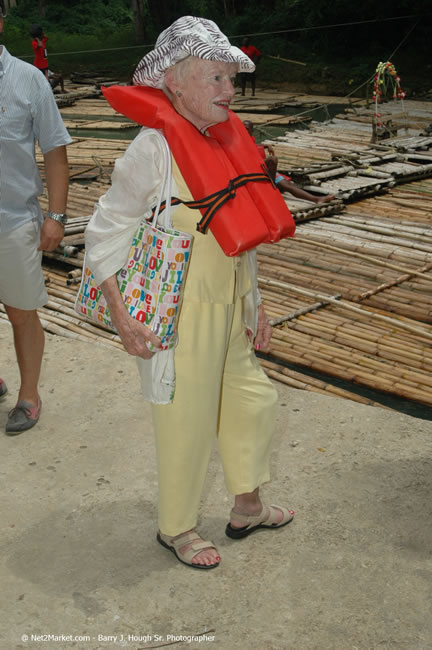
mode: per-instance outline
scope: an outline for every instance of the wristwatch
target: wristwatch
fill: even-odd
[[[67,215],[66,213],[57,213],[49,210],[46,214],[47,217],[62,224],[63,226],[67,224],[68,220]]]

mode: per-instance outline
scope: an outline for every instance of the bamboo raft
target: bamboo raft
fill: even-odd
[[[243,111],[236,111],[239,118],[243,121],[248,120],[252,122],[256,125],[260,125],[264,124],[267,126],[284,126],[292,124],[305,123],[310,122],[312,118],[306,115],[302,116],[273,114],[253,113],[241,110]]]
[[[81,99],[70,106],[66,107],[60,109],[61,114],[64,119],[72,119],[78,116],[83,116],[87,118],[92,117],[112,118],[115,117],[124,117],[123,115],[117,112],[106,102],[105,98],[101,95],[99,98],[93,99]]]
[[[310,204],[285,193],[284,198],[297,220],[296,238],[258,248],[259,284],[266,310],[274,325],[270,351],[259,360],[270,377],[297,388],[348,398],[364,403],[381,405],[357,394],[354,386],[343,389],[308,375],[312,371],[432,406],[432,254],[431,213],[432,174],[428,161],[432,151],[432,140],[418,136],[395,138],[395,144],[370,145],[370,132],[346,120],[344,125],[315,125],[309,131],[299,131],[271,141],[280,159],[287,163],[285,170],[296,173],[306,186],[318,192],[335,191],[339,199],[327,204]],[[124,150],[130,141],[77,138],[68,150],[72,166],[68,211],[71,217],[61,248],[45,256],[44,267],[50,303],[39,312],[45,329],[53,333],[122,349],[121,340],[111,332],[85,322],[72,308],[83,265],[84,230],[95,201],[107,190],[114,161]],[[86,171],[98,173],[98,179],[83,183],[73,181]],[[406,153],[425,156],[420,162],[401,158],[404,148]],[[0,307],[0,318],[7,318]],[[45,208],[46,198],[42,197],[41,204]]]
[[[231,107],[239,116],[241,120],[251,120],[258,125],[263,124],[277,126],[310,122],[312,118],[307,114],[307,110],[334,103],[352,106],[352,100],[335,97],[315,97],[308,95],[294,95],[287,93],[264,90],[258,90],[255,97],[248,96],[242,97],[238,92],[235,96]],[[68,129],[80,129],[103,130],[117,128],[108,124],[122,116],[112,109],[104,99],[98,86],[102,83],[100,77],[95,85],[82,87],[76,85],[65,95],[56,94],[56,100]],[[288,115],[278,114],[277,111],[286,107],[302,109],[306,109],[306,113],[298,115]],[[119,128],[128,128],[125,120]],[[364,104],[363,100],[355,100],[355,104]],[[83,82],[88,82],[88,78],[83,76]],[[88,118],[95,117],[94,121]]]
[[[288,107],[302,109],[313,109],[322,106],[334,104],[350,106],[361,106],[365,104],[366,100],[357,98],[353,98],[330,96],[322,96],[310,95],[302,93],[289,93],[282,91],[269,90],[260,88],[256,88],[256,94],[253,98],[248,87],[244,97],[237,91],[232,103],[232,107],[235,111],[240,110],[248,112],[255,112],[259,111],[264,112],[276,111],[281,108]]]
[[[70,176],[71,180],[78,180],[83,177],[92,179],[93,178],[109,180],[113,169],[115,160],[122,155],[130,143],[130,139],[112,139],[79,137],[75,137],[72,142],[68,147],[68,159],[70,170]],[[43,157],[41,153],[37,148],[36,155],[37,162],[43,179],[44,177]],[[100,194],[95,194],[95,201],[99,198]]]
[[[66,128],[73,130],[90,130],[94,131],[99,130],[111,130],[136,128],[140,125],[132,121],[127,121],[126,118],[122,121],[106,120],[96,119],[98,120],[78,119],[66,119],[65,117],[64,121]]]

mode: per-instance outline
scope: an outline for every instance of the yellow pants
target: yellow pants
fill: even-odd
[[[176,389],[174,401],[168,405],[153,405],[159,476],[159,527],[162,533],[175,536],[196,526],[200,498],[214,440],[217,435],[228,490],[234,495],[250,492],[269,479],[269,454],[275,419],[276,391],[260,367],[246,335],[241,315],[241,298],[232,304],[184,302],[179,325],[179,343],[175,353]]]

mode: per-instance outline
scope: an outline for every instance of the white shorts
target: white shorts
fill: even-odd
[[[40,241],[40,229],[38,221],[31,221],[20,227],[10,232],[0,234],[0,301],[8,306],[24,310],[32,310],[41,307],[47,303],[48,299],[41,266],[42,258],[42,252],[37,251]]]

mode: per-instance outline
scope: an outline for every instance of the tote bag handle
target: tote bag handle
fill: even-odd
[[[158,220],[161,210],[161,205],[164,212],[162,227],[172,228],[171,215],[171,197],[172,175],[171,154],[167,140],[160,132],[156,130],[157,137],[161,146],[163,162],[163,168],[161,189],[157,205],[153,214],[152,220],[148,222],[151,226],[156,228],[158,224]],[[163,200],[165,192],[165,202]]]

